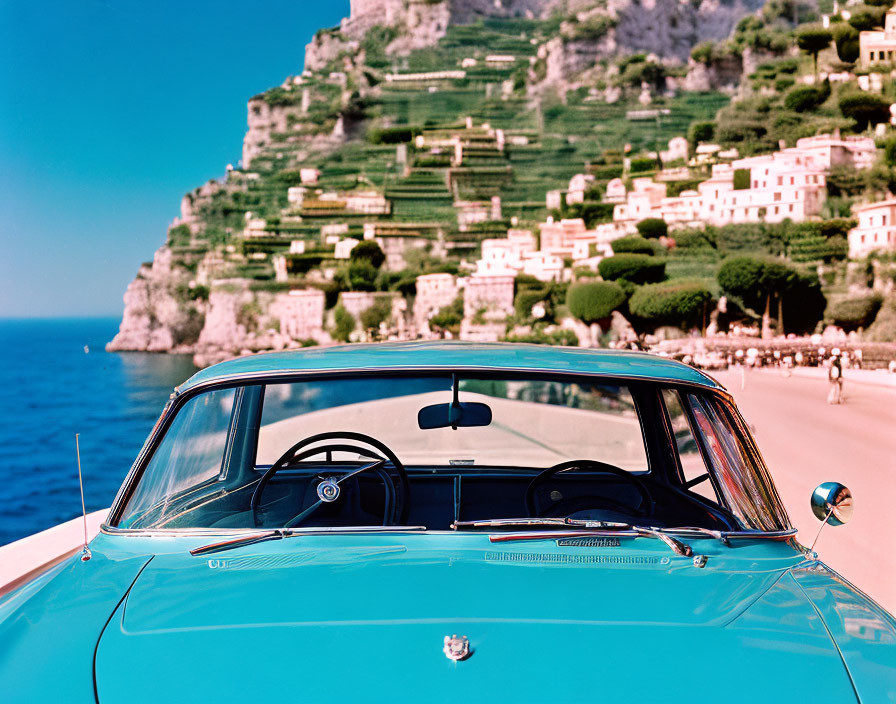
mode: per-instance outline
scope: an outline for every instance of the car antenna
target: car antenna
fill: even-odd
[[[75,433],[76,445],[76,453],[79,483],[81,498],[84,535],[84,542],[80,558],[83,563],[91,559],[92,554],[88,546],[88,531],[86,511],[84,496],[84,492],[81,466],[79,442],[79,434]]]

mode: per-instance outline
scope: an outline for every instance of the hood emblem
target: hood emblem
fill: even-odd
[[[443,651],[448,659],[455,661],[463,661],[471,655],[471,651],[469,641],[466,636],[461,636],[453,635],[444,637]]]

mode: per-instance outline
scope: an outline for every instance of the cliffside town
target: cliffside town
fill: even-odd
[[[896,201],[889,199],[896,149],[888,147],[896,12],[871,20],[884,28],[858,31],[847,9],[820,15],[813,5],[669,0],[352,0],[351,13],[338,27],[319,31],[306,50],[305,71],[250,99],[241,164],[186,195],[164,243],[127,288],[121,329],[108,349],[192,353],[199,365],[245,352],[347,340],[455,336],[477,340],[514,339],[590,345],[659,329],[724,326],[732,316],[769,325],[771,300],[777,301],[779,331],[809,332],[824,321],[884,339],[896,332],[891,251],[896,251]],[[756,303],[724,283],[723,262],[745,253],[793,266],[791,283]],[[788,301],[809,291],[820,298],[814,320],[789,314]],[[859,298],[875,310],[853,326],[836,308]],[[833,40],[839,26],[854,30],[856,57],[845,43]],[[799,33],[816,30],[829,39],[808,51]],[[603,305],[582,305],[584,291]]]

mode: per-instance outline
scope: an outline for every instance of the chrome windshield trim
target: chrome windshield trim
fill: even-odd
[[[730,540],[760,540],[785,541],[797,535],[796,528],[778,531],[753,531],[719,532],[693,528],[681,529],[657,529],[653,528],[617,529],[605,528],[607,529],[586,529],[527,531],[512,532],[489,535],[490,542],[496,543],[525,540],[554,540],[559,538],[580,537],[609,537],[614,536],[637,537],[649,534],[672,536],[679,536],[695,539],[703,538],[705,539],[714,538],[724,543]]]
[[[294,534],[316,534],[320,535],[339,534],[404,533],[402,532],[415,533],[428,532],[426,527],[417,525],[407,526],[353,526],[282,528],[263,529],[259,528],[231,528],[227,529],[213,528],[185,528],[165,529],[161,528],[133,529],[120,528],[106,524],[102,524],[99,531],[104,534],[128,537],[222,537],[232,536],[237,539],[244,537],[275,532],[280,532],[287,536]]]
[[[706,379],[706,383],[670,378],[666,376],[651,376],[572,370],[546,370],[534,367],[513,367],[457,364],[441,366],[373,366],[352,368],[336,367],[306,370],[289,370],[250,372],[225,375],[187,386],[189,380],[174,389],[160,415],[125,477],[110,507],[109,518],[117,520],[134,487],[134,483],[167,425],[169,419],[187,399],[205,390],[241,382],[276,382],[291,378],[295,379],[384,374],[408,374],[419,373],[436,374],[453,372],[515,374],[521,373],[563,377],[573,376],[651,384],[662,384],[699,390],[705,393],[718,394],[733,403],[733,395],[713,377],[701,372]]]

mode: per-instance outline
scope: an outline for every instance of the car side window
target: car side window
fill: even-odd
[[[119,526],[125,528],[140,528],[147,522],[155,525],[163,525],[168,515],[177,511],[178,497],[194,487],[221,476],[228,434],[234,407],[235,389],[227,389],[207,392],[190,399],[176,415],[151,459],[135,491],[125,508]]]
[[[672,389],[664,389],[662,393],[674,438],[680,465],[688,491],[699,495],[715,503],[719,503],[719,499],[713,486],[708,469],[702,455],[689,420],[683,406],[679,393]]]
[[[721,405],[709,399],[689,394],[688,401],[697,425],[697,430],[713,468],[718,488],[730,510],[746,528],[774,531],[787,527],[788,522],[777,497],[766,480],[764,467],[759,467],[754,461],[751,448],[741,434],[742,429],[734,425]]]

